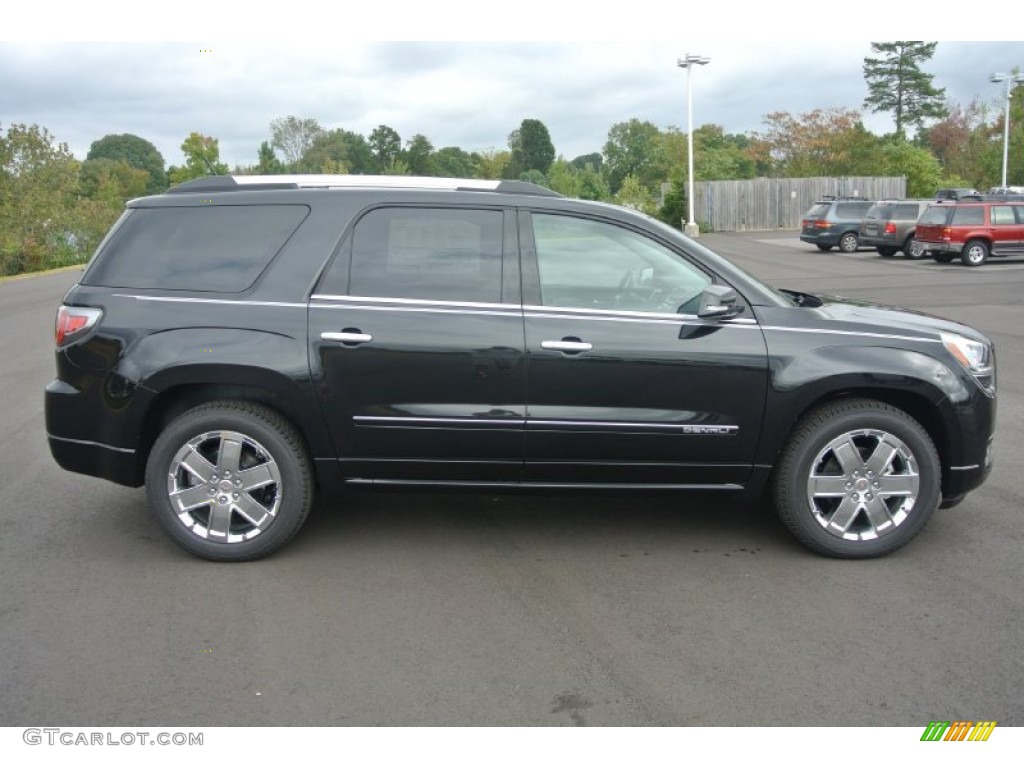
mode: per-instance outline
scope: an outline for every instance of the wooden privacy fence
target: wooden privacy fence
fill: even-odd
[[[804,178],[762,178],[750,180],[712,181],[695,181],[695,200],[694,217],[702,230],[719,232],[800,228],[801,219],[815,202],[825,196],[856,196],[872,200],[905,198],[906,178],[902,177],[826,177]]]

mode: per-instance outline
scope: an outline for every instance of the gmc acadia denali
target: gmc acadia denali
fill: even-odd
[[[189,181],[164,194],[131,201],[59,308],[56,323],[56,379],[46,387],[46,424],[51,452],[63,468],[130,486],[144,485],[155,519],[180,546],[211,560],[248,560],[271,554],[297,534],[317,492],[332,493],[347,485],[492,488],[677,489],[772,495],[780,517],[802,544],[823,555],[852,558],[889,554],[918,534],[938,506],[954,506],[990,472],[996,405],[995,360],[991,341],[970,327],[921,314],[832,297],[772,289],[668,226],[621,207],[569,199],[523,182],[355,176],[222,176]]]

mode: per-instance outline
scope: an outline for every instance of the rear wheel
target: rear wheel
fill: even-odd
[[[219,401],[193,408],[172,421],[155,440],[147,465],[146,480],[148,502],[160,525],[176,543],[192,554],[209,560],[234,561],[257,559],[280,549],[295,535],[309,513],[313,497],[312,467],[300,435],[279,413],[258,404],[238,401]]]
[[[905,545],[924,528],[940,501],[941,466],[934,444],[922,426],[903,411],[881,402],[861,398],[825,404],[803,419],[784,451],[775,476],[775,502],[781,520],[804,545],[820,554],[842,558],[865,558],[886,555]]]
[[[925,257],[925,250],[923,245],[911,236],[907,238],[906,242],[904,243],[903,250],[905,257],[912,259],[919,259]]]
[[[844,253],[852,253],[856,252],[859,246],[858,234],[852,232],[848,232],[841,236],[838,245],[839,249]]]
[[[986,242],[979,239],[975,239],[966,243],[961,254],[961,260],[964,265],[972,267],[979,266],[985,263],[989,256],[989,248]]]
[[[816,244],[817,248],[822,251],[825,252],[829,251],[833,247],[830,245],[822,244],[818,243],[820,244]]]

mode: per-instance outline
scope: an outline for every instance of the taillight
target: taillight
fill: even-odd
[[[820,228],[824,229],[830,227],[829,221],[820,219],[813,222],[813,227]]]
[[[887,234],[896,234],[896,225],[891,220],[885,224],[884,231]]]
[[[942,231],[942,239],[947,242],[951,241],[952,233],[952,227],[944,227]]]
[[[93,308],[61,306],[58,311],[55,326],[55,344],[60,347],[70,343],[96,325],[102,315],[102,310]]]

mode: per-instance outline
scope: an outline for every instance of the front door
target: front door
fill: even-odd
[[[525,328],[527,360],[526,480],[533,482],[572,483],[636,483],[715,487],[742,483],[750,476],[762,421],[767,383],[767,357],[764,336],[749,310],[730,320],[700,320],[696,315],[700,294],[715,278],[648,233],[601,219],[538,212],[521,212]]]

